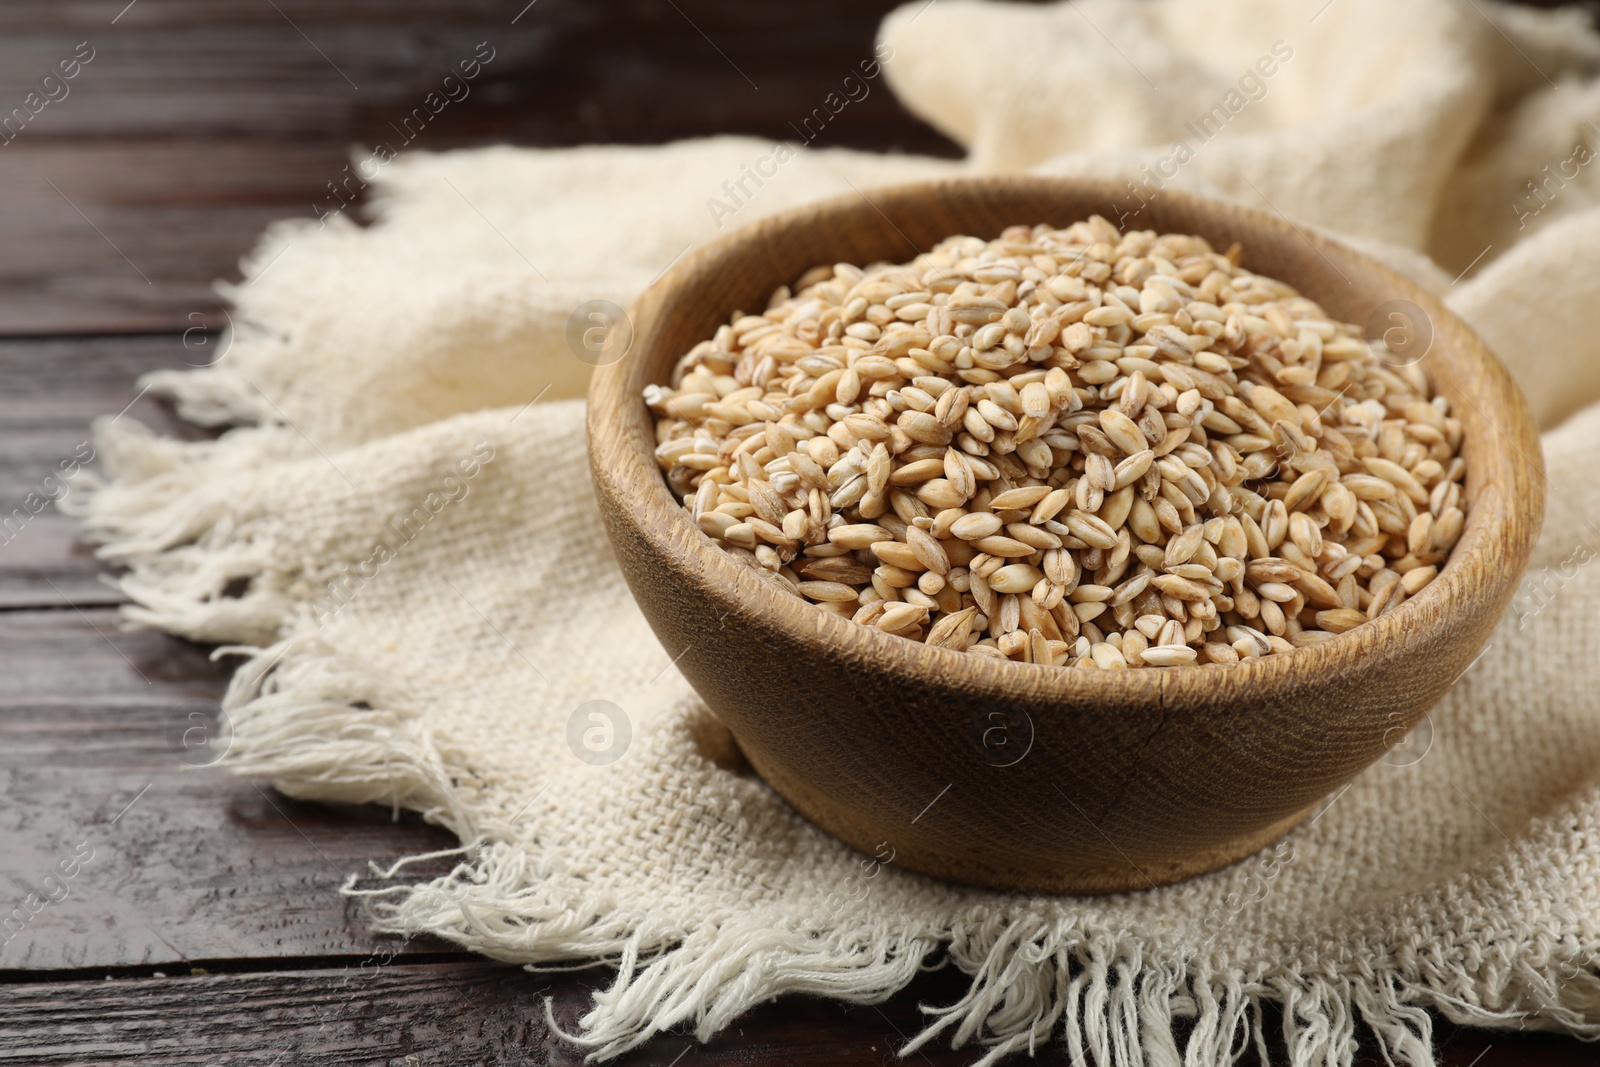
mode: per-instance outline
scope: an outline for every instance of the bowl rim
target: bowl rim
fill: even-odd
[[[1543,512],[1543,458],[1525,401],[1506,370],[1472,329],[1423,286],[1344,243],[1275,215],[1214,198],[1163,188],[1160,199],[1194,209],[1225,209],[1248,251],[1251,241],[1304,242],[1338,270],[1340,264],[1375,275],[1395,296],[1418,305],[1430,317],[1439,357],[1452,374],[1429,374],[1435,392],[1446,392],[1453,416],[1463,419],[1462,455],[1471,452],[1465,477],[1466,519],[1460,538],[1434,580],[1391,612],[1317,644],[1226,665],[1207,664],[1103,670],[1072,669],[1013,661],[926,645],[839,617],[775,587],[702,533],[675,499],[654,457],[654,421],[641,398],[645,385],[658,381],[641,355],[662,325],[676,293],[719,267],[724,254],[755,237],[778,238],[791,225],[815,225],[818,215],[858,209],[863,200],[894,226],[886,209],[962,186],[997,193],[1013,190],[1102,198],[1109,206],[1126,191],[1111,181],[1043,176],[953,177],[883,186],[806,203],[758,219],[685,254],[640,295],[629,310],[634,340],[624,359],[597,368],[590,385],[586,420],[595,489],[622,504],[614,513],[669,559],[680,574],[697,576],[699,591],[732,614],[742,607],[800,646],[824,643],[867,660],[882,675],[926,685],[931,679],[972,692],[1071,701],[1125,702],[1131,697],[1224,683],[1237,701],[1261,700],[1289,677],[1324,671],[1329,680],[1403,653],[1429,636],[1458,629],[1451,619],[1465,605],[1510,586],[1532,548]],[[1510,530],[1521,500],[1538,499],[1529,530],[1517,546]],[[1508,420],[1523,439],[1520,446],[1499,425]],[[606,442],[614,445],[604,464],[598,455]],[[667,512],[665,528],[646,519]],[[1494,433],[1512,448],[1494,448]]]

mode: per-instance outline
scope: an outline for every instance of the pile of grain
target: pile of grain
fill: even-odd
[[[1012,227],[994,241],[954,236],[907,265],[822,266],[775,293],[763,315],[739,314],[680,360],[671,387],[650,386],[644,398],[657,418],[658,462],[701,531],[821,609],[928,644],[1040,664],[1109,668],[1234,662],[1326,640],[1394,608],[1433,579],[1463,529],[1461,427],[1416,364],[1405,366],[1281,282],[1240,269],[1238,248],[1220,255],[1198,236],[1119,231],[1098,216],[1063,229]]]

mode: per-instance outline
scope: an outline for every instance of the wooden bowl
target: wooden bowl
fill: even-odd
[[[587,425],[594,482],[617,557],[641,608],[678,667],[735,736],[754,768],[804,816],[867,854],[928,875],[1010,891],[1091,893],[1141,889],[1211,871],[1249,855],[1291,829],[1323,798],[1386,752],[1419,720],[1480,652],[1513,592],[1538,533],[1545,496],[1540,444],[1524,400],[1506,372],[1468,327],[1419,286],[1371,259],[1272,215],[1163,190],[1127,227],[1200,234],[1220,250],[1240,241],[1246,268],[1287,281],[1339,319],[1363,324],[1386,301],[1407,300],[1431,319],[1432,342],[1423,365],[1463,422],[1468,521],[1440,577],[1395,610],[1323,644],[1231,665],[1081,671],[1002,661],[926,646],[836,617],[772,588],[703,535],[672,496],[653,457],[654,427],[640,395],[647,384],[666,381],[676,360],[739,309],[761,310],[773,290],[818,264],[906,261],[950,234],[994,236],[1011,224],[1068,224],[1097,212],[1114,221],[1129,195],[1111,184],[1014,176],[937,182],[846,196],[761,220],[689,255],[642,295],[631,311],[635,342],[625,359],[600,369],[591,386]]]

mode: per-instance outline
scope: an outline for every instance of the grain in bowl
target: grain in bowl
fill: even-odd
[[[1404,365],[1283,283],[1241,268],[1238,246],[1221,255],[1198,236],[1120,231],[1096,216],[1064,228],[1013,226],[994,240],[953,236],[907,264],[824,265],[776,292],[763,315],[739,314],[678,361],[671,386],[648,386],[645,399],[656,418],[657,459],[674,493],[706,536],[819,608],[909,639],[972,653],[1064,667],[1107,668],[1235,663],[1329,639],[1395,608],[1436,576],[1464,527],[1462,427],[1417,364]]]

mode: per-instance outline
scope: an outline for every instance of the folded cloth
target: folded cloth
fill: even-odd
[[[977,1045],[984,1064],[1053,1039],[1097,1063],[1221,1065],[1263,1038],[1263,1004],[1278,1004],[1292,1064],[1350,1064],[1360,1024],[1396,1062],[1433,1063],[1430,1018],[1600,1035],[1600,589],[1600,480],[1591,475],[1600,435],[1600,300],[1598,38],[1576,13],[1515,11],[1486,0],[1091,0],[1048,7],[922,0],[887,20],[867,88],[880,76],[918,113],[971,149],[959,163],[719,138],[661,147],[402,154],[373,175],[373,225],[338,216],[277,223],[244,264],[225,353],[210,367],[151,378],[193,421],[236,426],[214,441],[179,444],[124,419],[98,427],[108,477],[80,505],[104,559],[124,567],[129,620],[247,654],[226,696],[234,773],[266,777],[295,797],[411,808],[459,835],[458,865],[441,878],[408,878],[404,861],[349,886],[384,932],[436,935],[498,959],[533,964],[602,958],[618,968],[572,1038],[604,1059],[675,1026],[706,1038],[752,1006],[788,992],[867,1002],[887,997],[940,958],[972,976],[966,996],[931,1011],[912,1047],[936,1038]],[[1544,424],[1551,506],[1532,572],[1488,650],[1414,733],[1285,840],[1245,863],[1176,886],[1103,898],[1008,895],[940,883],[863,857],[807,824],[753,775],[637,613],[611,556],[587,480],[580,400],[588,365],[566,338],[575,307],[596,298],[624,304],[687,248],[752,219],[814,198],[913,179],[1020,169],[1129,178],[1124,227],[1167,185],[1208,191],[1345,237],[1443,292],[1509,364]]]

